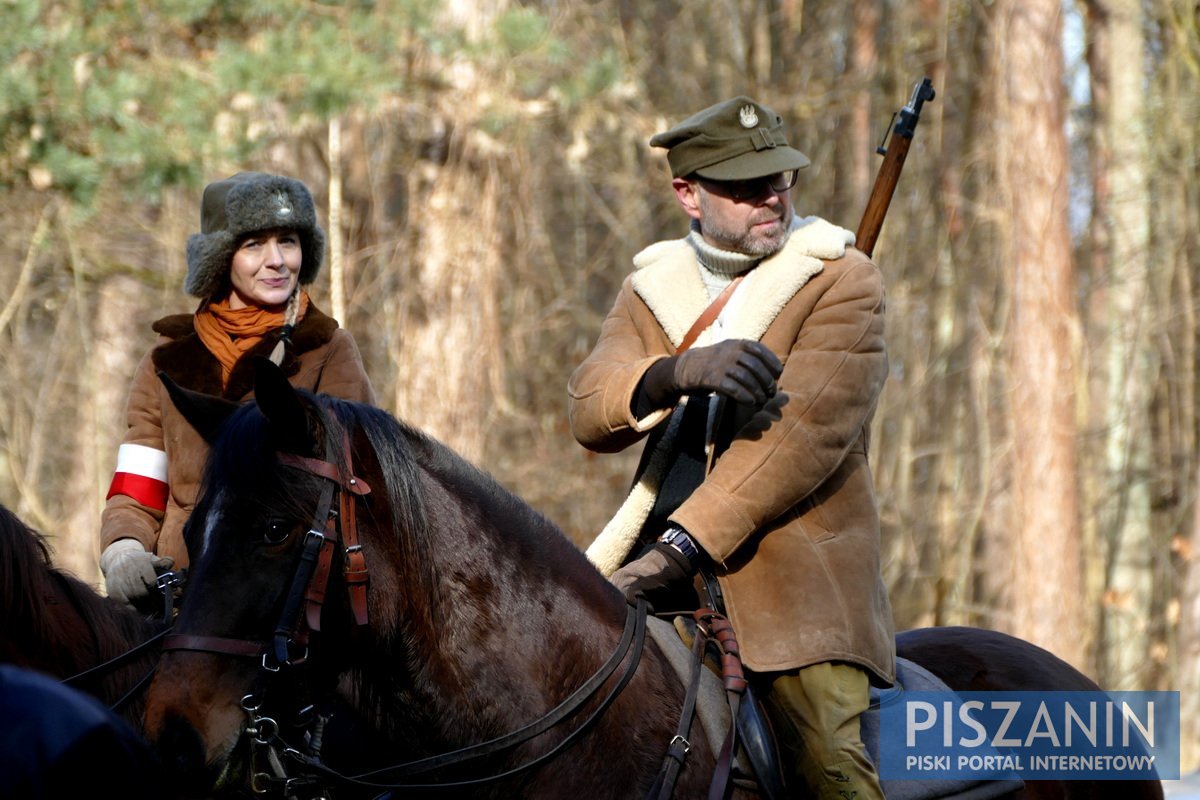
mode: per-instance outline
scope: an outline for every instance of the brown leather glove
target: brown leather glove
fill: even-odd
[[[680,395],[718,393],[740,403],[760,405],[777,392],[776,380],[781,374],[782,366],[777,356],[762,342],[743,339],[730,339],[713,345],[691,349],[679,355],[660,360],[648,370],[643,378],[640,393],[651,410],[673,405]],[[642,398],[638,398],[638,408],[642,408]]]
[[[610,578],[611,582],[624,593],[628,602],[635,604],[639,596],[644,597],[653,604],[655,594],[677,582],[687,580],[696,570],[678,550],[661,542],[656,542],[651,549],[642,556],[617,570]]]

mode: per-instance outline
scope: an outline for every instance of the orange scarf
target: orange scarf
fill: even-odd
[[[277,310],[254,306],[235,310],[230,308],[228,298],[205,304],[194,314],[194,327],[204,346],[218,359],[222,368],[222,386],[226,385],[234,366],[241,357],[261,341],[267,333],[285,325],[285,306]],[[307,309],[309,298],[306,291],[301,289],[297,322],[303,318]]]

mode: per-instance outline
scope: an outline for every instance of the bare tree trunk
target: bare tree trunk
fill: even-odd
[[[877,71],[878,49],[875,39],[880,19],[879,5],[873,0],[856,0],[852,5],[853,19],[851,30],[849,78],[856,89],[850,102],[848,139],[850,146],[848,193],[852,209],[864,209],[872,185],[876,134],[882,137],[882,131],[874,134],[871,93],[865,79]]]
[[[328,193],[328,231],[330,299],[332,317],[344,326],[348,322],[345,291],[344,258],[344,240],[342,228],[343,206],[342,183],[342,149],[341,120],[335,116],[329,120],[327,141],[328,145],[329,180]]]
[[[397,374],[393,404],[397,414],[455,448],[468,459],[478,461],[483,452],[488,425],[501,384],[499,376],[504,362],[498,324],[498,294],[502,279],[497,215],[502,203],[496,166],[486,161],[479,165],[455,158],[443,165],[426,164],[409,196],[421,198],[422,215],[420,235],[413,238],[407,254],[413,259],[409,281],[402,288],[406,295],[407,318],[395,321],[403,333],[392,352]]]
[[[1149,402],[1153,380],[1149,336],[1149,198],[1146,181],[1149,166],[1142,71],[1127,66],[1143,63],[1144,51],[1140,0],[1109,0],[1103,18],[1108,29],[1109,58],[1106,63],[1110,96],[1103,119],[1111,154],[1109,169],[1109,231],[1111,275],[1105,324],[1105,477],[1099,502],[1101,528],[1107,549],[1108,579],[1105,593],[1103,639],[1106,686],[1116,689],[1138,688],[1139,671],[1149,666],[1149,612],[1153,590],[1150,491],[1151,484]]]
[[[99,582],[96,535],[99,530],[99,512],[103,493],[97,491],[101,478],[98,467],[100,444],[98,410],[94,402],[105,380],[105,374],[97,369],[99,362],[92,334],[92,314],[84,294],[82,275],[83,269],[74,235],[68,235],[70,262],[74,279],[72,299],[79,350],[77,357],[79,383],[73,387],[76,393],[77,423],[72,432],[75,440],[70,461],[70,472],[62,496],[58,498],[66,512],[66,520],[56,540],[56,562],[88,582]],[[130,294],[119,292],[100,292],[100,307],[106,311],[98,319],[111,314],[111,320],[128,320],[136,311],[136,305],[126,302],[138,298],[138,292],[125,279],[116,279]],[[116,301],[110,307],[105,300]]]
[[[1163,63],[1155,87],[1161,95],[1159,110],[1150,120],[1155,127],[1151,136],[1156,160],[1151,194],[1155,201],[1153,219],[1155,241],[1153,252],[1172,268],[1162,274],[1168,278],[1160,343],[1164,361],[1159,390],[1171,400],[1175,424],[1160,439],[1158,471],[1168,506],[1177,505],[1180,522],[1165,529],[1179,532],[1172,541],[1173,561],[1168,576],[1178,575],[1161,622],[1173,656],[1167,676],[1153,688],[1177,689],[1180,694],[1180,766],[1184,773],[1200,768],[1200,501],[1200,475],[1197,471],[1198,404],[1198,323],[1197,254],[1200,249],[1200,182],[1196,178],[1194,155],[1200,146],[1195,120],[1200,112],[1200,38],[1197,34],[1194,0],[1168,0],[1154,4],[1164,20],[1154,49],[1163,53]]]
[[[405,250],[408,278],[400,287],[405,294],[405,316],[395,322],[402,333],[390,351],[397,375],[393,403],[394,412],[479,464],[498,404],[503,405],[503,374],[505,363],[499,317],[503,252],[500,213],[503,208],[501,165],[506,153],[479,127],[477,116],[488,109],[483,97],[491,90],[489,74],[472,63],[455,64],[455,91],[420,120],[429,151],[409,176],[407,196],[412,199],[412,226]],[[453,0],[438,11],[445,23],[462,30],[469,41],[480,42],[509,3],[505,0]]]
[[[997,139],[1008,144],[1000,154],[999,175],[1009,194],[1011,266],[1014,284],[1010,358],[1013,385],[1011,407],[1014,442],[1014,549],[1011,602],[1013,634],[1051,650],[1077,667],[1085,664],[1086,637],[1078,635],[1083,609],[1074,407],[1075,385],[1072,344],[1075,337],[1074,278],[1067,214],[1068,163],[1064,124],[1062,27],[1058,0],[1006,0],[998,5],[993,40],[998,61],[1000,124]]]
[[[1109,27],[1107,23],[1107,6],[1101,2],[1083,2],[1080,7],[1086,32],[1086,61],[1088,66],[1091,112],[1098,123],[1088,129],[1091,210],[1086,232],[1080,246],[1080,275],[1085,287],[1082,311],[1086,338],[1089,342],[1102,328],[1107,317],[1110,286],[1111,249],[1109,236],[1111,151],[1109,126],[1102,124],[1111,105]],[[1102,367],[1090,370],[1084,381],[1085,436],[1082,451],[1083,463],[1105,465],[1105,415],[1106,373]],[[1083,508],[1094,509],[1101,505],[1112,486],[1102,469],[1083,469],[1079,477]],[[1108,570],[1104,557],[1086,559],[1084,576],[1085,596],[1102,598],[1108,582]],[[1084,516],[1081,533],[1085,552],[1099,554],[1104,551],[1101,519],[1095,513]],[[1091,657],[1098,673],[1104,670],[1102,610],[1098,608],[1088,627],[1097,631],[1095,647]]]
[[[100,516],[124,426],[124,410],[129,381],[134,373],[144,342],[143,332],[134,329],[128,322],[138,318],[140,310],[151,306],[151,293],[144,284],[127,275],[117,275],[104,282],[94,296],[96,312],[92,323],[94,342],[86,358],[81,359],[81,394],[77,408],[75,466],[63,500],[67,515],[56,553],[58,561],[86,581],[98,583],[100,578],[98,569]]]

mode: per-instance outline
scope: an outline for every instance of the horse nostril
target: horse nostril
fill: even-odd
[[[199,796],[211,789],[211,777],[205,775],[205,746],[200,734],[184,720],[173,716],[167,718],[155,743],[155,748],[161,762],[170,779],[177,781],[177,785],[188,796]]]

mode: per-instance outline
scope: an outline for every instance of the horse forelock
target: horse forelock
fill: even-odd
[[[277,443],[270,421],[251,403],[243,405],[226,422],[212,445],[204,476],[201,495],[221,498],[227,500],[232,497],[267,497],[303,508],[307,496],[278,468]],[[328,428],[326,415],[313,405],[321,430]],[[327,449],[324,442],[320,442],[321,450]],[[317,455],[314,453],[300,453],[300,455]]]
[[[371,503],[375,507],[386,505],[389,519],[379,521],[379,529],[388,531],[415,564],[428,552],[428,525],[416,450],[425,436],[377,407],[300,390],[300,394],[310,416],[313,452],[297,454],[331,461],[340,474],[361,476],[371,488],[373,500],[386,498],[386,503]],[[203,523],[204,537],[210,538],[224,506],[236,498],[268,498],[282,510],[301,516],[312,511],[313,488],[320,480],[297,470],[280,468],[278,443],[269,421],[250,403],[231,415],[214,442],[205,474],[203,496],[207,498]],[[345,437],[354,442],[360,433],[371,453],[359,452],[351,458],[356,462],[347,465],[344,450]],[[364,460],[376,462],[370,475],[363,474]]]

